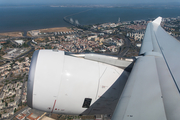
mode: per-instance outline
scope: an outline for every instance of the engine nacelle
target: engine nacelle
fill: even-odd
[[[65,55],[63,51],[43,50],[39,50],[34,52],[32,59],[30,68],[28,81],[27,102],[29,107],[36,109],[48,112],[67,114],[109,114],[113,112],[128,77],[128,73],[122,69],[113,66],[98,62],[70,56],[69,55]]]

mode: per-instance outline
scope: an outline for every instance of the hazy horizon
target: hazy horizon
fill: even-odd
[[[155,0],[135,0],[137,1],[129,0],[97,0],[99,1],[93,0],[89,1],[83,0],[68,0],[64,1],[60,0],[33,0],[29,1],[19,0],[13,1],[15,0],[0,0],[0,4],[1,6],[4,5],[126,5],[131,4],[129,5],[138,4],[165,4],[167,5],[172,4],[177,5],[175,4],[180,4],[179,0],[157,0],[159,1]]]

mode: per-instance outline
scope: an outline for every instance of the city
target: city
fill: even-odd
[[[59,115],[46,113],[39,111],[37,111],[27,107],[27,83],[30,64],[32,55],[35,50],[46,49],[62,50],[70,54],[89,53],[95,53],[116,56],[120,59],[132,60],[134,56],[138,56],[142,41],[144,37],[146,27],[150,20],[140,20],[121,22],[119,17],[116,23],[107,23],[91,25],[77,26],[73,26],[68,28],[64,27],[60,28],[53,28],[34,30],[28,31],[25,37],[23,32],[0,33],[0,75],[1,73],[0,82],[0,115],[1,119],[19,119],[17,120],[26,119],[30,120],[35,119],[42,119],[46,117],[50,116],[55,119],[81,119],[81,116],[73,116]],[[171,35],[180,41],[180,16],[177,16],[177,18],[163,18],[161,26]],[[95,116],[87,116],[88,119],[95,119]],[[96,118],[101,119],[101,116],[96,116]],[[103,117],[108,119],[108,115]]]

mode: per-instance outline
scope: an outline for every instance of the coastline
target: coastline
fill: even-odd
[[[4,33],[0,33],[0,36],[4,36],[15,37],[23,37],[23,32],[6,32]]]
[[[48,32],[59,32],[72,31],[72,30],[66,27],[54,27],[52,28],[48,28],[40,29],[36,29],[40,31],[41,32],[45,32],[43,33]],[[35,30],[30,30],[33,31]]]
[[[4,36],[15,37],[20,37],[27,36],[28,32],[31,31],[39,31],[43,33],[54,32],[60,32],[73,31],[67,27],[54,27],[52,28],[47,28],[41,29],[31,30],[24,32],[14,31],[16,32],[0,32],[0,36]]]
[[[72,25],[66,22],[63,18],[71,19],[75,22],[76,20],[81,25],[90,25],[107,23],[112,22],[110,23],[115,23],[119,20],[117,19],[120,18],[121,22],[139,20],[150,20],[160,16],[164,18],[167,18],[180,16],[179,12],[180,8],[172,9],[158,8],[160,9],[150,9],[144,8],[143,11],[141,7],[137,9],[127,8],[120,8],[116,7],[109,9],[111,8],[96,8],[70,7],[33,7],[33,9],[30,7],[21,7],[13,8],[9,7],[11,8],[0,8],[0,11],[4,11],[0,13],[1,18],[0,23],[0,33],[7,33],[17,31],[23,32],[25,37],[28,31],[35,30],[50,28],[65,27],[71,27]],[[29,13],[28,15],[26,14]]]

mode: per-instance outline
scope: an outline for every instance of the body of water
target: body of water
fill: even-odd
[[[75,20],[78,20],[80,24],[84,25],[89,24],[105,23],[110,22],[117,22],[119,17],[121,18],[121,21],[128,21],[145,19],[146,21],[149,17],[151,19],[159,16],[166,17],[175,17],[180,16],[180,8],[170,9],[161,8],[157,9],[148,9],[143,8],[139,9],[125,8],[82,8],[74,7],[76,8],[70,7],[39,7],[35,6],[37,7],[1,7],[0,10],[0,32],[21,31],[25,31],[37,29],[56,27],[69,27],[70,25],[63,20],[63,17],[67,16]]]

